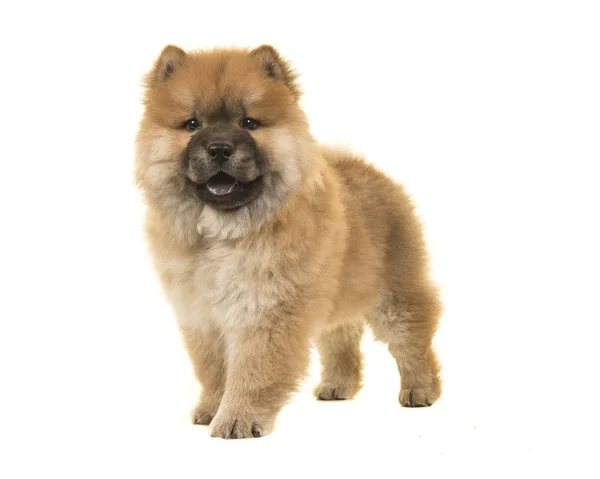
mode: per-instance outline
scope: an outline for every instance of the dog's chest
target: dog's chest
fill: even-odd
[[[197,253],[186,274],[180,274],[181,280],[177,283],[171,294],[177,311],[178,320],[185,325],[202,327],[208,321],[220,329],[234,329],[255,324],[266,311],[276,306],[284,297],[287,286],[277,268],[277,256],[265,244],[249,247],[217,242],[205,247]]]

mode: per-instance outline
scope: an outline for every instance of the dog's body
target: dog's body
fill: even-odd
[[[148,78],[147,109],[138,135],[137,178],[148,202],[147,231],[154,262],[183,333],[184,340],[202,388],[202,396],[193,416],[195,424],[211,424],[213,436],[231,438],[259,436],[268,432],[290,392],[296,387],[308,364],[311,339],[316,341],[322,360],[322,380],[315,393],[321,399],[350,399],[361,386],[361,355],[359,347],[364,324],[369,323],[376,338],[386,342],[397,361],[402,381],[400,404],[407,406],[431,405],[440,395],[439,368],[431,344],[440,312],[438,296],[428,277],[426,255],[420,227],[408,197],[398,185],[362,160],[345,153],[320,147],[310,136],[304,115],[297,104],[298,92],[293,74],[271,46],[249,51],[220,50],[188,54],[167,46]],[[240,115],[232,114],[238,98]],[[242,118],[249,112],[260,119]],[[190,131],[180,131],[183,122]]]

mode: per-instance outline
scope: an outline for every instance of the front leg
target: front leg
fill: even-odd
[[[218,412],[211,424],[211,433],[212,437],[236,438],[259,437],[269,433],[273,427],[276,415],[285,403],[291,392],[295,390],[308,365],[310,348],[308,326],[298,317],[263,317],[252,326],[233,331],[228,335],[227,362],[227,374],[225,390]]]
[[[192,423],[202,425],[209,425],[216,414],[220,404],[224,389],[225,381],[225,374],[224,351],[219,337],[215,330],[209,329],[200,330],[182,327],[181,329],[186,349],[193,365],[195,374],[202,387],[200,399],[192,414]]]

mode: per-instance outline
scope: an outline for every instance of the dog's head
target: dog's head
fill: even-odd
[[[186,53],[178,47],[168,46],[163,51],[146,78],[145,111],[137,139],[136,178],[148,201],[170,214],[197,215],[198,227],[241,229],[252,225],[234,224],[241,221],[257,223],[283,205],[287,197],[298,188],[309,171],[314,145],[304,114],[298,104],[299,92],[294,73],[273,47],[265,46],[252,50],[215,50]]]

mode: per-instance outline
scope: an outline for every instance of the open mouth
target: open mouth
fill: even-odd
[[[209,192],[214,195],[219,196],[223,196],[231,193],[235,189],[238,184],[237,180],[231,176],[223,172],[219,172],[219,173],[212,177],[206,182],[206,186]]]
[[[188,178],[188,182],[195,196],[199,199],[217,208],[224,209],[234,209],[243,205],[251,201],[259,195],[263,188],[263,177],[259,176],[253,180],[248,182],[243,182],[224,172],[219,172],[203,183],[195,183]]]

